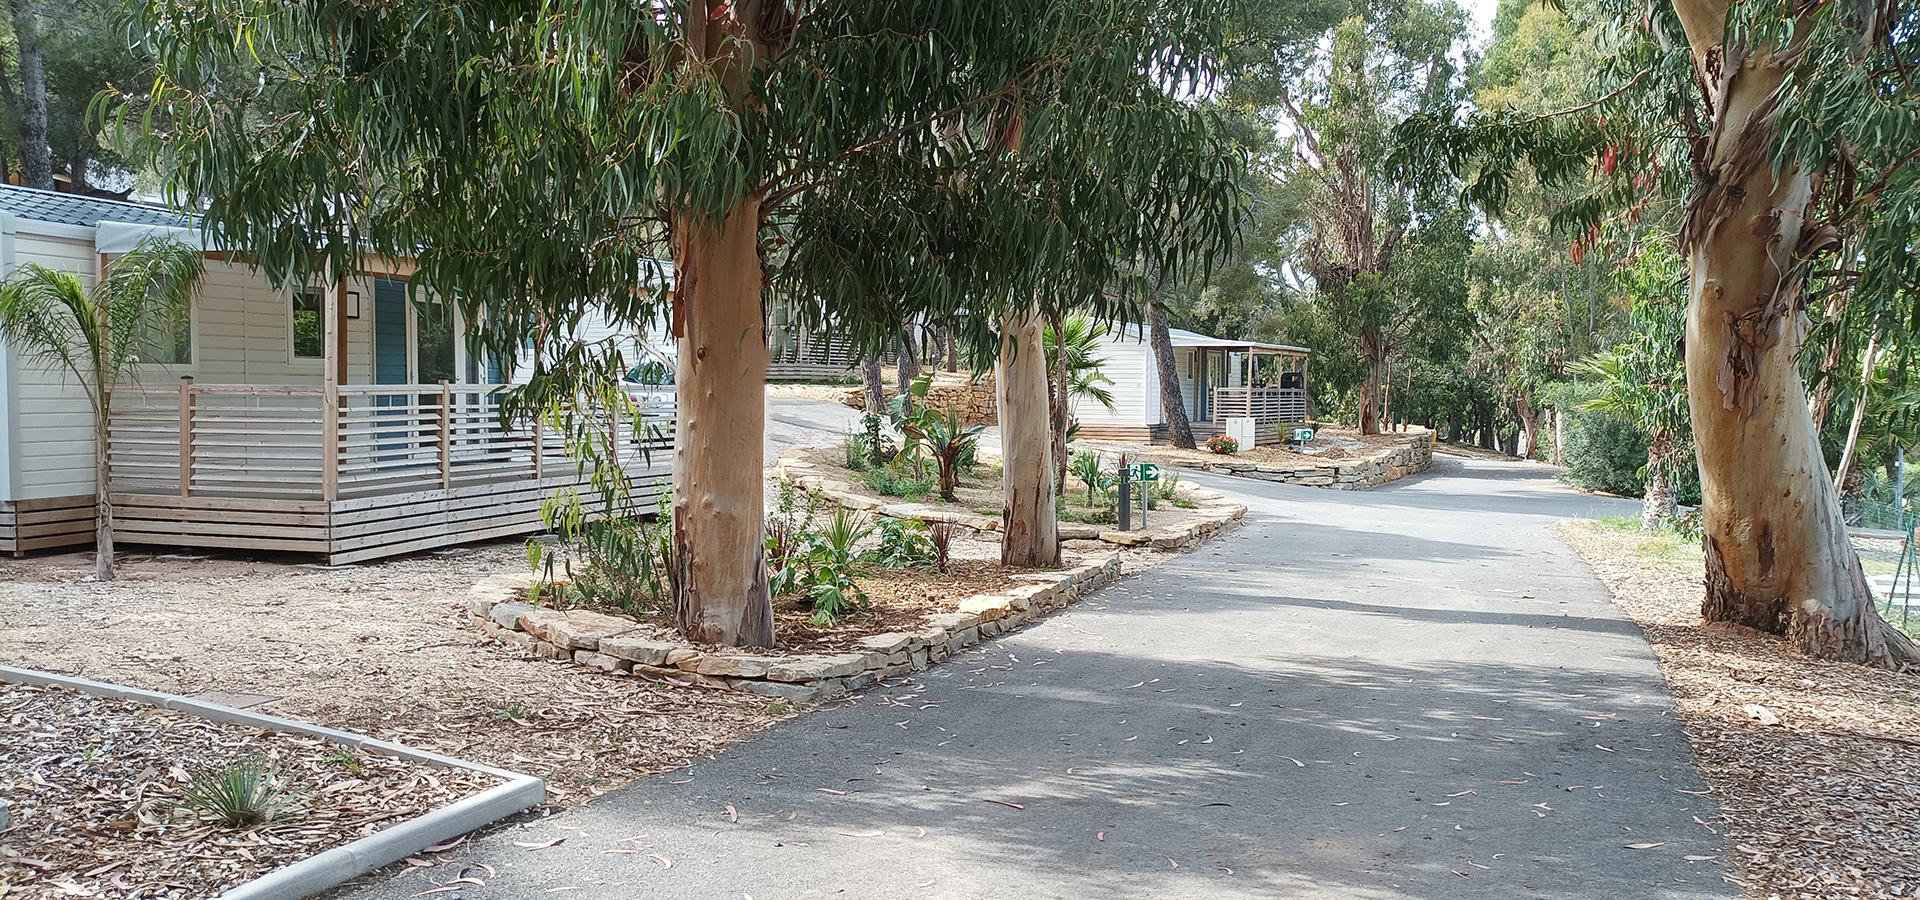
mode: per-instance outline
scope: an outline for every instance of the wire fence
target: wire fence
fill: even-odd
[[[1920,559],[1916,559],[1914,517],[1889,509],[1883,518],[1863,521],[1849,530],[1850,541],[1860,560],[1877,606],[1883,618],[1909,634],[1920,635]]]

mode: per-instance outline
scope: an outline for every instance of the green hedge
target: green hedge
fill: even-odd
[[[1647,463],[1647,443],[1645,435],[1638,429],[1606,414],[1573,409],[1566,412],[1564,459],[1564,479],[1575,486],[1586,489],[1636,497],[1644,493],[1645,481],[1640,473]]]

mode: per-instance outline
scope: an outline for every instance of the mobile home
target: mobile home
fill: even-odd
[[[1176,379],[1182,404],[1197,439],[1224,432],[1227,419],[1252,418],[1257,444],[1281,441],[1281,426],[1311,419],[1306,380],[1310,351],[1305,347],[1242,340],[1222,339],[1182,329],[1169,329],[1176,371],[1162,373],[1141,325],[1126,325],[1103,334],[1096,355],[1104,360],[1101,372],[1112,381],[1113,409],[1086,398],[1076,398],[1071,411],[1080,425],[1079,434],[1090,439],[1145,442],[1166,440],[1166,425],[1161,396],[1162,378]]]
[[[501,421],[499,391],[510,376],[494,361],[469,354],[459,310],[428,297],[408,297],[409,261],[366,257],[357,270],[323,283],[276,288],[249,263],[244,249],[209,246],[194,216],[154,206],[0,185],[0,272],[32,262],[75,275],[90,285],[115,256],[160,235],[202,250],[205,268],[183,332],[159,343],[131,382],[111,386],[110,476],[115,534],[122,543],[304,553],[338,564],[538,530],[540,503],[559,488],[585,484],[558,436],[533,423]],[[16,553],[90,542],[94,499],[93,426],[84,394],[69,374],[29,360],[20,348],[0,345],[0,549]],[[627,468],[637,495],[652,501],[668,480],[670,427],[641,463]]]

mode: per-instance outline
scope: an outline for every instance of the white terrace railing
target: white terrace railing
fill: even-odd
[[[502,422],[498,384],[427,384],[342,386],[336,389],[335,420],[328,428],[329,397],[322,386],[198,384],[183,378],[178,387],[126,386],[114,390],[109,469],[114,491],[127,493],[298,499],[331,499],[457,487],[480,483],[575,475],[576,464],[566,456],[563,437],[537,422]],[[672,421],[649,420],[637,435],[631,422],[622,421],[616,447],[659,455],[671,451]]]
[[[1307,401],[1304,389],[1271,387],[1216,387],[1213,391],[1212,417],[1215,422],[1232,418],[1249,417],[1260,423],[1302,422],[1307,419]]]

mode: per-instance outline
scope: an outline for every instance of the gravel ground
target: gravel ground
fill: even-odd
[[[372,565],[327,570],[287,558],[125,556],[119,579],[102,585],[81,581],[91,570],[91,554],[78,553],[0,562],[0,659],[7,663],[247,706],[371,735],[547,778],[551,800],[572,805],[637,776],[678,766],[728,745],[785,715],[764,701],[721,692],[677,689],[514,655],[465,625],[464,592],[481,575],[526,566],[519,542],[502,542],[452,554],[414,556]]]
[[[1920,893],[1920,676],[1799,658],[1777,637],[1700,626],[1702,563],[1698,547],[1605,524],[1562,523],[1561,533],[1612,590],[1618,603],[1637,620],[1655,650],[1676,702],[1676,712],[1723,814],[1711,825],[1723,829],[1749,896],[1759,898],[1913,897]]]
[[[11,826],[0,833],[0,898],[89,897],[138,899],[207,897],[283,865],[376,832],[495,785],[493,776],[362,753],[325,741],[206,720],[129,701],[92,697],[62,689],[0,685],[0,795],[12,799]],[[270,820],[250,827],[227,827],[182,798],[195,778],[245,760],[258,762],[284,790],[284,804]]]

